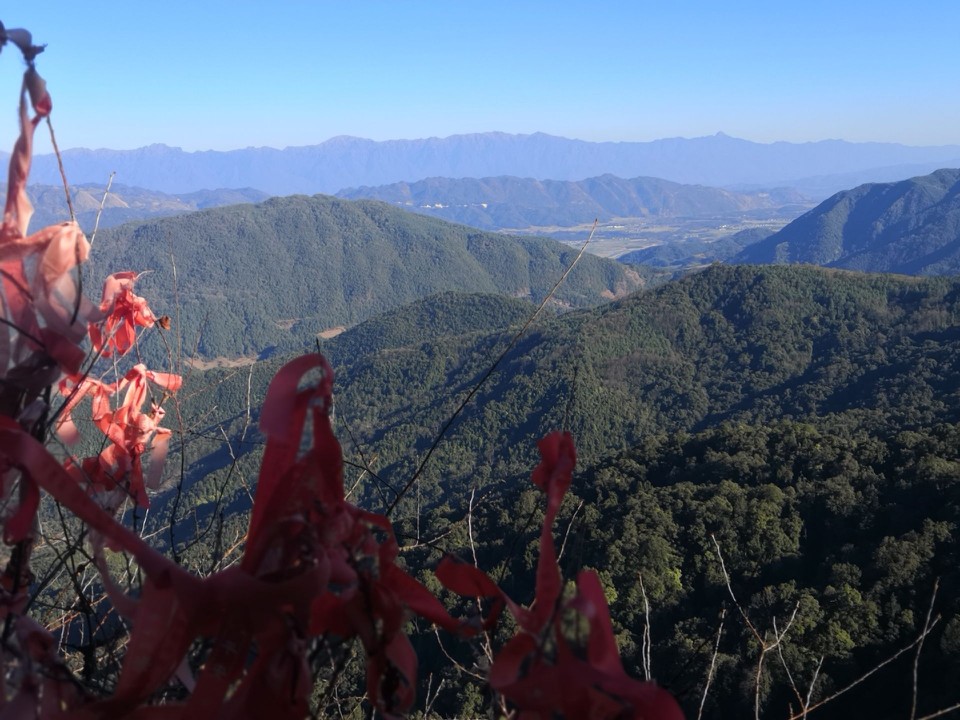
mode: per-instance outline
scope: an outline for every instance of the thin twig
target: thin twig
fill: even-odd
[[[174,305],[176,317],[176,323],[177,331],[176,335],[177,341],[177,363],[176,365],[178,374],[183,374],[183,328],[181,322],[181,311],[179,295],[178,279],[175,255],[172,250],[172,240],[171,245],[170,257],[172,273],[172,279],[174,298]]]
[[[251,423],[252,413],[252,380],[255,363],[250,363],[247,378],[246,396],[245,419],[240,438],[242,444],[245,439]]]
[[[801,603],[798,601],[787,624],[782,632],[778,631],[776,624],[776,618],[773,619],[773,625],[774,639],[772,643],[768,642],[765,635],[761,635],[736,597],[731,584],[730,576],[726,569],[721,550],[715,535],[710,535],[714,543],[728,591],[735,605],[760,646],[760,650],[755,677],[754,710],[755,720],[759,720],[760,714],[760,694],[763,675],[763,667],[766,655],[772,650],[778,648],[794,622]]]
[[[641,651],[643,668],[645,676],[645,680],[649,681],[652,677],[652,670],[650,657],[652,644],[651,639],[650,614],[649,603],[642,578],[642,572],[638,572],[638,580],[644,605],[645,620]]]
[[[929,631],[930,623],[936,597],[939,585],[939,577],[935,579],[930,602],[926,616],[923,632],[920,639],[914,659],[913,668],[912,699],[910,720],[915,720],[916,714],[918,691],[919,663],[921,653],[926,635]]]
[[[790,685],[801,707],[804,707],[803,698],[798,688],[788,665],[782,651],[782,644],[778,644],[776,648],[782,666],[787,676]],[[777,632],[776,623],[776,618],[773,619],[774,630],[775,634]]]
[[[709,689],[711,685],[716,665],[726,612],[723,608],[721,612],[716,641],[709,668],[697,716],[697,720],[701,720],[702,715]]]
[[[50,135],[52,145],[57,161],[71,222],[76,223],[76,217],[61,154],[56,139],[50,116],[45,117]],[[83,276],[80,253],[80,245],[75,243],[74,249],[75,255],[75,266],[77,270],[77,284],[76,295],[73,312],[70,324],[74,324],[79,316],[83,293]]]
[[[346,430],[353,446],[361,460],[362,466],[371,477],[376,481],[375,486],[382,502],[386,505],[387,501],[383,491],[384,486],[396,495],[398,492],[392,485],[373,471],[371,464],[366,457],[362,447],[355,437],[350,424],[345,413],[341,413],[340,418],[343,426]]]
[[[345,499],[349,500],[364,478],[369,472],[369,468],[355,463],[344,460],[344,465],[357,468],[361,471],[353,484],[345,494]],[[380,457],[377,453],[370,459],[374,462]]]
[[[559,564],[563,557],[568,538],[577,516],[577,515],[584,505],[584,501],[581,499],[577,507],[571,517],[566,530],[558,553],[557,562]]]
[[[832,701],[862,683],[881,669],[918,645],[923,639],[939,623],[940,617],[938,616],[930,623],[929,627],[915,640],[886,659],[843,688],[807,708],[800,714],[792,714],[787,720],[798,720],[810,712]],[[942,710],[940,714],[946,714]]]
[[[805,701],[803,704],[803,711],[802,718],[806,718],[808,714],[813,692],[825,659],[822,655],[812,677]]]
[[[467,522],[468,528],[468,535],[471,552],[474,566],[479,569],[479,566],[473,534],[473,527],[472,523],[473,511],[476,488],[472,488],[471,491],[468,508]]]
[[[923,716],[917,720],[932,720],[946,715],[955,711],[960,710],[960,703],[958,703],[930,714]]]
[[[69,190],[69,185],[67,179],[61,155],[49,115],[47,115],[46,120],[55,156],[56,156],[64,190],[67,205],[71,221],[76,223],[76,217]]]
[[[97,234],[106,199],[110,191],[116,173],[115,171],[110,174],[107,184],[103,193],[97,213],[95,217],[95,222],[89,242],[91,247]]]
[[[725,567],[724,561],[720,547],[715,535],[711,534],[711,538],[715,545],[723,576],[725,580],[728,591],[734,603],[744,620],[746,624],[762,647],[765,643],[763,638],[750,620],[745,611],[738,601],[735,595],[731,585],[730,577]]]
[[[440,650],[447,659],[457,670],[482,682],[486,682],[487,678],[486,677],[467,668],[449,654],[442,642],[438,628],[434,625],[433,630]]]
[[[438,542],[444,538],[450,536],[453,532],[453,527],[429,539],[425,540],[415,539],[414,544],[400,546],[397,552],[404,553],[410,552],[421,547],[428,547],[437,550],[441,552],[445,552],[444,548],[439,547]],[[409,536],[397,533],[397,538],[410,539]]]
[[[471,550],[474,567],[479,570],[479,564],[476,552],[473,530],[472,519],[476,488],[472,488],[468,508],[467,522],[468,530],[468,538]],[[493,667],[494,659],[493,641],[488,630],[483,629],[483,640],[481,645],[489,667]],[[506,701],[502,694],[496,693],[497,702],[501,706],[502,714],[506,716]],[[475,597],[475,604],[478,617],[482,617],[482,605],[480,597]]]
[[[428,683],[425,698],[424,715],[424,719],[428,720],[433,705],[436,701],[442,688],[445,680],[441,678],[431,700],[431,689],[433,678],[433,674],[431,673],[428,679]]]

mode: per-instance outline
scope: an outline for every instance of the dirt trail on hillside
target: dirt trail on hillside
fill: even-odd
[[[330,339],[346,331],[347,328],[344,326],[336,326],[334,327],[328,328],[318,333],[318,337],[322,339]]]

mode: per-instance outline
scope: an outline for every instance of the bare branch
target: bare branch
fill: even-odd
[[[644,604],[645,620],[641,651],[645,680],[649,681],[652,676],[652,671],[650,655],[651,653],[651,638],[650,615],[648,598],[643,584],[642,573],[638,573],[638,579],[642,597]]]
[[[726,611],[724,608],[721,612],[720,621],[717,632],[717,636],[713,654],[712,655],[707,677],[697,716],[697,720],[701,720],[702,715],[706,700],[712,681],[715,669],[716,662],[719,651],[719,645],[721,640]]]
[[[474,678],[482,682],[486,682],[486,677],[467,668],[450,655],[443,644],[439,634],[438,627],[434,626],[433,630],[439,646],[443,654],[452,665],[461,672]]]
[[[444,679],[441,678],[431,700],[431,690],[433,678],[433,674],[431,673],[428,678],[428,683],[425,696],[424,716],[425,720],[429,718],[433,704],[435,703],[444,684]]]
[[[476,489],[474,486],[471,491],[468,508],[467,520],[468,532],[468,537],[474,566],[479,569],[479,565],[474,541],[472,521],[474,502]]]
[[[731,585],[730,577],[725,567],[724,561],[720,547],[715,535],[711,534],[711,538],[715,545],[717,554],[728,591],[735,606],[738,610],[743,618],[746,624],[760,645],[764,648],[765,644],[764,639],[753,624],[746,612],[737,599]]]
[[[801,708],[805,707],[803,698],[798,688],[788,665],[782,651],[782,643],[777,643],[777,650],[779,658],[786,674],[790,685],[801,707]],[[774,617],[774,630],[776,634],[776,620]]]
[[[953,712],[960,710],[960,703],[956,704],[924,716],[917,720],[932,720],[946,715]]]
[[[862,683],[881,669],[921,643],[926,635],[939,623],[940,617],[936,616],[920,636],[912,642],[899,650],[840,690],[823,699],[815,704],[808,707],[800,714],[792,714],[787,720],[797,720],[806,716],[806,714],[832,701]]]
[[[92,246],[95,240],[104,208],[106,199],[110,191],[116,172],[114,171],[109,175],[108,182],[104,190],[96,216],[89,243]]]
[[[820,660],[814,672],[803,706],[803,712],[802,716],[805,720],[809,711],[812,695],[822,667],[825,657],[826,656],[821,656]]]
[[[934,605],[939,585],[939,576],[935,581],[928,610],[925,621],[923,632],[918,643],[913,665],[912,702],[910,720],[915,720],[918,694],[919,662],[924,640],[929,630]]]
[[[581,499],[577,507],[571,517],[564,535],[557,558],[558,565],[562,559],[569,535],[574,524],[577,515],[584,505],[584,501]]]

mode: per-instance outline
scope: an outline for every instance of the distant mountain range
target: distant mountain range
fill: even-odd
[[[761,144],[720,134],[693,139],[675,138],[644,142],[587,142],[542,134],[516,135],[495,132],[413,140],[376,141],[341,136],[314,146],[191,152],[158,144],[130,151],[74,149],[63,153],[68,178],[74,183],[104,183],[114,170],[120,183],[171,193],[181,193],[213,188],[255,188],[273,195],[297,193],[332,193],[344,188],[416,181],[431,177],[492,177],[504,175],[559,180],[575,180],[607,174],[625,177],[651,176],[681,183],[717,186],[794,187],[806,193],[812,186],[820,198],[848,186],[852,173],[864,180],[893,179],[960,163],[960,146],[919,147],[882,143],[852,143],[836,140],[797,144],[784,142]],[[60,177],[54,157],[35,157],[33,181],[57,186]]]
[[[960,272],[960,169],[943,169],[931,174],[894,183],[868,184],[835,195],[764,240],[749,246],[733,258],[732,262],[755,263],[806,263],[854,270],[922,275],[954,274]]]
[[[784,212],[791,218],[797,216],[799,210],[812,204],[809,199],[791,188],[740,193],[713,187],[680,184],[657,178],[641,177],[626,180],[608,174],[580,181],[539,180],[506,176],[472,179],[431,178],[413,183],[402,182],[384,186],[353,188],[341,191],[337,196],[352,199],[370,198],[387,202],[412,211],[485,229],[522,229],[532,227],[555,226],[567,227],[599,220],[645,217],[668,218],[695,218],[757,213],[768,215]]]
[[[293,196],[123,225],[99,232],[86,276],[95,284],[106,274],[120,270],[147,271],[137,287],[157,311],[178,319],[188,354],[196,348],[203,357],[256,357],[277,348],[301,350],[312,345],[320,332],[354,324],[411,301],[443,291],[482,292],[540,301],[576,256],[576,250],[552,240],[490,233],[406,212],[376,201],[348,201],[325,196]],[[554,297],[553,307],[568,308],[596,305],[639,289],[646,283],[641,270],[586,254]]]

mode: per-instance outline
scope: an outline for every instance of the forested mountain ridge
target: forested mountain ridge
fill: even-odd
[[[792,217],[798,207],[810,206],[810,201],[797,191],[784,188],[746,193],[699,185],[685,185],[651,177],[624,179],[608,174],[579,181],[540,180],[506,176],[472,179],[430,178],[412,183],[402,182],[384,186],[352,188],[339,191],[336,196],[352,199],[367,198],[381,200],[417,212],[485,229],[520,229],[533,226],[570,226],[622,217],[693,218],[755,213],[774,214],[782,209]]]
[[[158,312],[179,317],[185,348],[197,347],[202,357],[255,357],[272,349],[311,347],[316,334],[331,327],[352,325],[391,308],[442,291],[488,292],[540,301],[575,258],[578,251],[549,239],[507,237],[412,214],[374,201],[353,202],[325,196],[291,196],[261,203],[211,209],[183,216],[136,223],[100,231],[91,258],[95,280],[121,268],[146,272],[137,285]],[[646,282],[637,271],[610,260],[585,255],[555,296],[554,307],[567,308],[594,305],[636,290]]]
[[[570,567],[591,566],[600,570],[612,605],[620,645],[633,672],[642,673],[645,596],[653,611],[653,666],[695,715],[715,639],[719,609],[726,607],[728,623],[721,639],[718,673],[708,706],[714,717],[751,715],[757,646],[737,615],[716,560],[716,537],[739,599],[762,632],[778,620],[781,632],[796,607],[796,621],[782,651],[789,668],[807,683],[823,657],[816,697],[822,698],[886,659],[919,634],[937,576],[942,624],[919,667],[924,689],[919,705],[929,712],[955,702],[960,669],[960,543],[960,453],[960,279],[912,279],[801,267],[716,267],[593,310],[566,314],[538,327],[480,392],[422,477],[417,496],[432,510],[419,516],[410,505],[401,526],[410,537],[456,531],[474,490],[487,500],[473,523],[482,567],[502,567],[514,596],[530,597],[536,532],[525,525],[537,497],[522,481],[538,436],[552,428],[568,426],[577,441],[581,470],[557,533],[572,527]],[[416,458],[510,333],[448,337],[352,359],[338,374],[338,414],[350,427],[382,478],[396,487],[409,475]],[[820,711],[825,717],[884,716],[908,709],[911,691],[902,663],[890,674]],[[781,664],[771,663],[761,699],[764,717],[781,717],[796,700]],[[461,529],[446,550],[470,557]],[[463,712],[462,699],[450,696],[449,713]]]
[[[796,267],[711,267],[703,272],[592,310],[570,313],[539,325],[513,352],[458,425],[456,435],[441,452],[461,458],[461,467],[492,472],[516,472],[529,464],[534,440],[543,427],[567,426],[576,434],[582,458],[588,462],[664,430],[693,430],[740,418],[762,421],[882,407],[893,423],[923,423],[960,420],[960,332],[960,285],[948,279],[923,281]],[[411,346],[403,353],[352,354],[339,376],[341,409],[365,428],[369,444],[414,448],[449,412],[448,398],[470,386],[506,336],[469,336],[463,341],[450,337]],[[350,343],[350,332],[328,342],[333,355],[339,343]],[[387,379],[406,378],[402,388]]]
[[[321,348],[334,366],[347,365],[362,356],[398,348],[415,347],[450,336],[461,337],[473,334],[484,334],[513,327],[527,319],[535,311],[530,302],[500,295],[445,292],[383,313],[363,322],[331,340],[322,343]]]
[[[472,557],[464,518],[472,505],[471,529],[481,567],[496,572],[514,598],[531,597],[538,500],[526,482],[537,438],[557,427],[569,427],[577,441],[579,469],[557,528],[569,567],[594,567],[600,572],[629,671],[642,675],[645,598],[651,605],[654,671],[695,715],[716,639],[719,610],[728,610],[706,717],[751,716],[758,652],[754,637],[738,618],[715,554],[717,538],[737,597],[762,632],[796,617],[782,649],[784,661],[804,690],[823,657],[814,699],[836,691],[917,638],[930,602],[935,577],[941,578],[935,612],[943,617],[919,662],[923,713],[954,703],[960,665],[960,581],[957,534],[960,523],[960,453],[960,279],[908,278],[796,266],[715,267],[595,309],[571,312],[538,323],[479,392],[395,515],[408,566],[434,567],[443,552]],[[486,296],[441,295],[416,302],[324,342],[322,350],[336,360],[336,423],[348,460],[348,485],[374,508],[385,506],[410,478],[442,424],[512,336],[524,313],[509,300]],[[833,718],[902,715],[910,703],[910,655],[817,714]],[[422,666],[449,680],[436,712],[470,716],[470,678],[459,675],[433,643],[420,645]],[[779,658],[768,664],[760,695],[761,717],[781,718],[797,700]],[[387,332],[413,323],[415,335]],[[197,498],[218,496],[198,486]],[[243,396],[244,377],[232,381]]]
[[[914,275],[954,274],[960,270],[960,169],[943,169],[931,174],[894,183],[868,184],[835,195],[768,238],[747,248],[733,258],[733,262],[767,263],[807,263],[872,272],[890,272]]]

